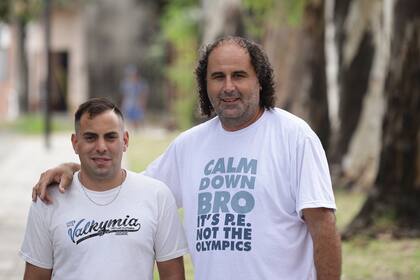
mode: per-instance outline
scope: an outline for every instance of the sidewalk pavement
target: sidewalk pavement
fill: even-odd
[[[45,148],[43,136],[0,135],[0,280],[5,280],[22,279],[24,268],[24,261],[17,255],[20,248],[26,224],[27,215],[31,201],[31,193],[33,185],[37,182],[41,172],[60,163],[70,161],[78,161],[77,155],[75,155],[70,143],[70,133],[52,135],[50,151]]]

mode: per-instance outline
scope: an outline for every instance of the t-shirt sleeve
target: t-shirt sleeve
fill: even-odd
[[[161,155],[148,166],[143,174],[161,181],[165,183],[169,188],[171,190],[176,202],[177,207],[180,208],[183,206],[182,199],[181,185],[179,177],[179,166],[177,160],[177,156],[176,145],[174,141],[162,155]]]
[[[53,265],[53,248],[46,220],[46,216],[45,209],[46,205],[41,204],[44,203],[39,200],[32,204],[29,211],[26,230],[21,248],[19,254],[25,261],[39,267],[47,269],[52,269]]]
[[[325,152],[320,141],[314,132],[312,135],[303,137],[299,143],[297,149],[296,166],[295,164],[297,178],[296,179],[297,184],[296,193],[296,210],[300,217],[302,217],[302,210],[306,208],[327,208],[336,209],[329,170]]]
[[[159,206],[158,223],[155,241],[155,247],[156,261],[160,262],[179,257],[187,253],[187,244],[185,236],[178,214],[177,208],[173,197],[169,190],[166,187],[159,192],[158,202]]]

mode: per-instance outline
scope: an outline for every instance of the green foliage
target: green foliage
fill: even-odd
[[[244,19],[247,32],[249,34],[257,40],[261,40],[264,36],[264,31],[271,25],[277,25],[279,20],[279,10],[284,11],[280,16],[285,15],[285,22],[291,26],[298,26],[301,22],[305,6],[309,0],[262,0],[258,1],[252,0],[243,0],[243,4],[247,15]]]
[[[169,133],[163,132],[161,133],[149,131],[142,131],[139,133],[130,135],[130,139],[129,146],[126,156],[130,169],[137,172],[143,171],[148,165],[162,153],[163,153],[171,141],[176,137],[177,133]]]
[[[397,220],[397,215],[395,211],[395,209],[384,209],[383,213],[380,216],[375,222],[375,226],[379,228],[380,229],[388,229],[394,226],[395,226]]]
[[[343,257],[342,280],[383,279],[420,279],[420,269],[417,264],[420,263],[420,239],[415,239],[391,240],[388,236],[383,236],[376,240],[365,237],[359,237],[349,241],[343,242]],[[366,195],[360,192],[348,192],[340,190],[335,191],[337,207],[337,225],[339,230],[343,230],[358,212],[364,202]],[[394,219],[395,215],[391,212],[383,220],[377,221],[379,225],[388,226],[390,221]]]
[[[335,194],[336,202],[338,208],[336,212],[337,227],[340,231],[344,230],[347,225],[357,213],[363,204],[366,198],[366,194],[359,192],[349,192],[342,190],[338,189],[334,190]]]
[[[40,114],[27,114],[20,117],[13,121],[9,122],[5,122],[0,124],[0,128],[3,130],[7,130],[13,132],[27,134],[41,134],[44,132],[45,126],[44,116]],[[71,131],[73,130],[73,124],[71,120],[67,118],[60,117],[56,117],[52,116],[52,132]]]
[[[420,268],[418,264],[420,263],[420,239],[414,239],[392,240],[385,237],[376,240],[358,239],[343,243],[343,261],[342,280],[383,279],[420,279]]]
[[[189,40],[196,37],[198,33],[198,28],[197,19],[194,17],[197,11],[197,7],[194,3],[190,3],[185,5],[180,4],[180,2],[197,2],[195,1],[189,1],[182,0],[178,1],[171,1],[166,8],[162,18],[161,23],[164,35],[166,39],[178,49],[184,49],[188,47],[186,44],[185,39]]]
[[[4,21],[9,22],[16,18],[26,23],[34,18],[39,17],[42,11],[42,0],[0,0],[0,20]]]
[[[186,96],[182,98],[178,98],[175,102],[175,111],[177,118],[177,122],[178,126],[181,130],[185,130],[189,128],[193,125],[194,121],[194,115],[196,106],[196,99],[192,90],[186,93],[193,95],[190,97]]]
[[[257,40],[261,40],[264,34],[263,33],[267,26],[266,25],[272,20],[275,9],[276,4],[274,0],[262,0],[258,1],[250,0],[243,0],[243,4],[246,11],[247,15],[244,19],[245,26],[248,34]]]
[[[170,62],[166,69],[165,73],[174,88],[176,92],[172,110],[176,118],[178,126],[182,129],[188,129],[193,123],[193,114],[197,97],[194,93],[195,86],[193,72],[197,58],[198,34],[198,5],[197,1],[187,0],[177,0],[169,3],[164,12],[161,22],[164,38],[168,41],[172,51],[172,56],[169,58]]]
[[[287,14],[287,22],[292,26],[296,26],[300,24],[301,22],[304,11],[305,5],[307,4],[308,0],[283,0],[285,5],[285,9]]]
[[[26,23],[35,18],[41,17],[44,9],[45,1],[43,0],[0,0],[0,21],[8,22],[16,18]],[[50,0],[52,5],[55,7],[64,8],[68,8],[75,5],[79,3],[84,3],[92,0]]]
[[[4,0],[0,1],[0,22],[3,21],[7,21],[9,17],[10,13],[10,0]]]
[[[253,11],[258,14],[265,14],[270,11],[270,8],[272,8],[274,4],[275,1],[273,0],[261,0],[257,1],[253,0],[243,0],[243,3],[245,7]]]

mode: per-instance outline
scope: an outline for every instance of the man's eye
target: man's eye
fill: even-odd
[[[225,77],[222,75],[214,75],[213,78],[215,80],[221,80]]]
[[[236,73],[235,75],[234,73],[234,78],[243,78],[247,76],[243,73]]]
[[[95,137],[93,136],[85,136],[84,139],[89,142],[96,140],[95,139]]]

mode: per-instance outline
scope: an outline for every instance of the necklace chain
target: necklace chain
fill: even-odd
[[[126,176],[126,174],[125,170],[122,170],[123,173],[122,178],[123,178],[122,183],[118,186],[118,190],[115,196],[108,202],[104,203],[100,203],[96,201],[89,196],[85,186],[81,183],[80,178],[80,172],[78,175],[79,181],[82,189],[85,195],[88,199],[90,201],[94,204],[98,206],[105,206],[109,205],[115,201],[118,197],[120,193],[122,186],[123,183]]]

